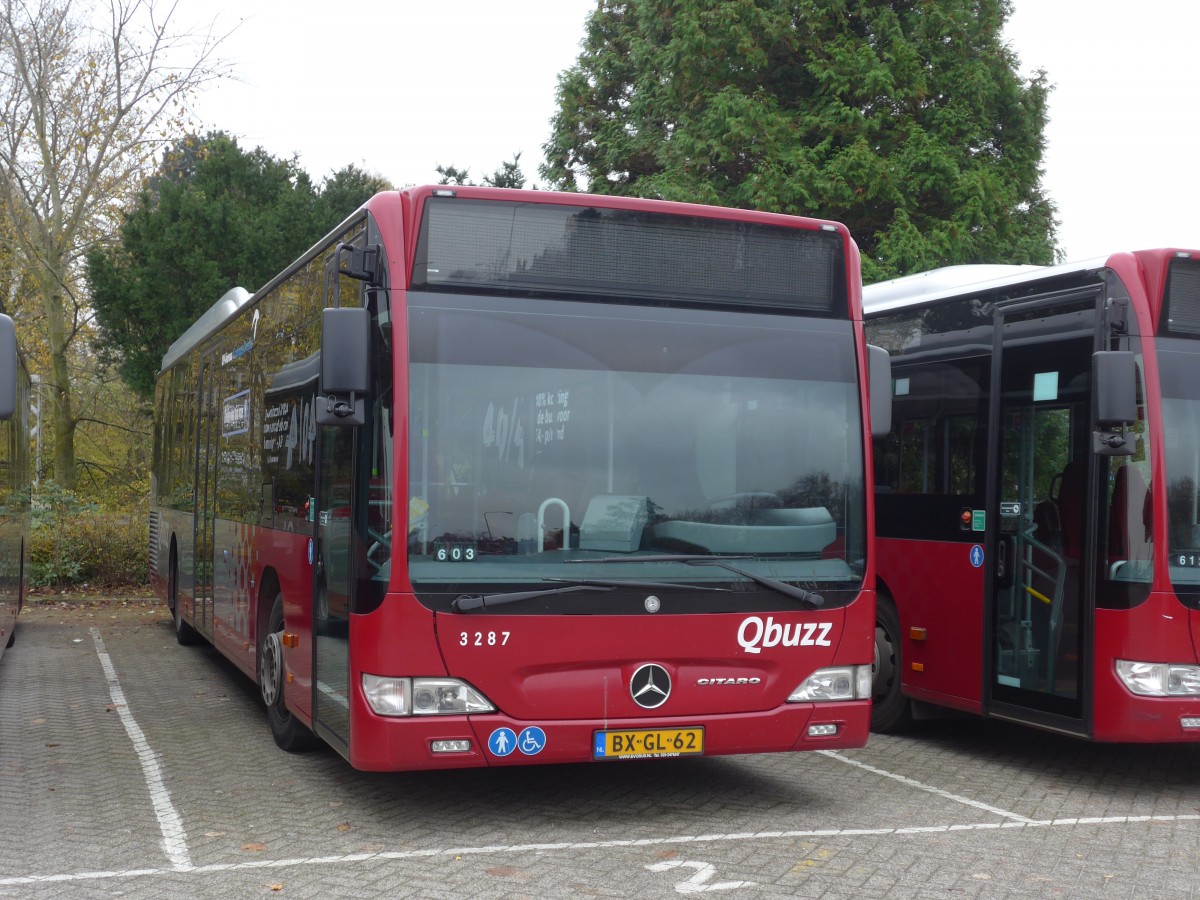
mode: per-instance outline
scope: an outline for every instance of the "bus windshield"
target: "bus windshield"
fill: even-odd
[[[1200,342],[1193,339],[1159,337],[1157,341],[1164,427],[1164,442],[1166,459],[1170,574],[1179,595],[1200,595],[1200,434],[1200,385],[1195,377],[1200,363]]]
[[[445,611],[462,592],[535,590],[568,582],[641,583],[638,589],[556,592],[536,610],[612,613],[624,602],[644,602],[647,582],[662,582],[664,606],[679,612],[796,606],[796,599],[771,588],[769,581],[792,583],[819,594],[825,606],[848,604],[861,589],[865,544],[862,439],[851,322],[797,315],[636,306],[608,303],[413,292],[408,295],[410,378],[408,551],[410,581],[423,604]],[[696,565],[696,555],[737,559],[731,566]],[[671,586],[717,588],[672,594]]]

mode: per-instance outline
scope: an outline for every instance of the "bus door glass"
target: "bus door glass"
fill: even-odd
[[[211,638],[213,629],[216,468],[219,463],[220,405],[217,395],[216,374],[220,366],[216,353],[202,356],[200,370],[200,393],[196,491],[197,489],[194,542],[195,554],[193,625],[197,630]]]
[[[992,701],[1075,719],[1082,719],[1083,653],[1091,606],[1085,584],[1092,569],[1088,520],[1090,469],[1091,358],[1095,347],[1096,294],[1076,295],[1050,303],[1025,303],[996,309],[993,377],[1000,390],[993,392],[991,462],[993,485],[989,500],[990,622],[991,655],[988,687]]]
[[[320,425],[317,432],[318,457],[316,465],[313,600],[314,660],[314,720],[322,738],[348,748],[350,733],[349,707],[350,685],[349,646],[350,615],[357,599],[357,581],[365,564],[363,547],[357,533],[367,513],[367,498],[363,489],[367,476],[365,468],[356,468],[355,453],[361,442],[369,442],[372,429],[366,426]],[[357,307],[365,300],[361,281],[338,275],[339,253],[330,252],[325,261],[325,306]],[[378,387],[380,380],[378,372],[379,348],[363,348],[373,362],[372,373]],[[379,322],[378,309],[373,312],[373,322]],[[318,392],[316,403],[325,402]],[[360,231],[357,242],[364,240]],[[373,406],[372,415],[379,415]]]
[[[324,426],[318,432],[319,453],[316,501],[316,529],[314,579],[315,708],[317,721],[346,743],[349,737],[349,619],[352,579],[352,548],[353,446],[355,429]]]

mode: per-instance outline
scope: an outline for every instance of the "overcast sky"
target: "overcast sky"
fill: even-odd
[[[434,182],[437,164],[468,168],[476,181],[519,151],[525,174],[536,182],[542,145],[548,137],[557,75],[576,61],[585,20],[597,0],[399,0],[341,5],[313,0],[243,0],[220,7],[212,0],[181,0],[178,16],[192,22],[207,22],[217,8],[217,30],[235,29],[222,50],[239,80],[222,82],[201,96],[197,109],[203,126],[233,132],[246,149],[259,145],[280,158],[298,154],[302,166],[316,181],[351,162],[401,185]],[[1072,261],[1117,250],[1161,246],[1200,248],[1200,117],[1195,110],[1200,2],[1192,0],[1017,0],[1006,35],[1026,74],[1045,68],[1052,83],[1044,186],[1060,212],[1059,246]]]

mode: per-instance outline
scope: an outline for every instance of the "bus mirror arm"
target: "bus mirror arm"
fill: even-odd
[[[338,273],[353,279],[363,281],[372,286],[379,286],[378,272],[379,268],[380,246],[376,244],[369,245],[364,247],[346,243],[340,243],[337,249]]]
[[[1132,434],[1122,429],[1118,431],[1112,431],[1100,430],[1093,433],[1093,452],[1101,456],[1133,456],[1136,451],[1136,439],[1132,439]]]
[[[365,401],[363,395],[351,392],[345,397],[330,393],[323,398],[324,402],[318,400],[316,413],[316,421],[318,425],[346,426],[357,426],[365,424]]]
[[[361,398],[356,398],[354,392],[351,392],[348,399],[343,399],[331,394],[327,396],[326,413],[336,418],[343,419],[354,414],[356,403],[361,401]]]

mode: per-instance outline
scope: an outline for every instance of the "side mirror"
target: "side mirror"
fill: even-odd
[[[327,308],[323,310],[319,394],[317,405],[317,425],[361,426],[365,421],[365,395],[369,388],[370,313],[367,309],[358,307]]]
[[[872,437],[883,437],[890,433],[892,413],[892,384],[890,355],[886,349],[868,344],[868,386]]]
[[[1137,421],[1137,373],[1135,355],[1130,351],[1097,351],[1093,356],[1092,376],[1094,418],[1097,426],[1092,446],[1099,455],[1117,456],[1134,455],[1136,439],[1124,430]]]
[[[0,421],[12,418],[16,411],[18,366],[18,356],[14,322],[10,316],[0,313]]]

